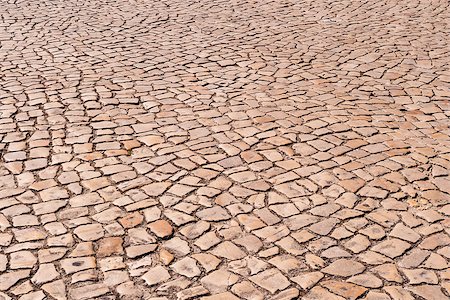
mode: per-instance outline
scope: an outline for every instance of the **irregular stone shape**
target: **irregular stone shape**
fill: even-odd
[[[88,193],[81,195],[79,195],[74,197],[69,200],[69,203],[71,207],[85,207],[87,206],[100,204],[104,202],[104,200],[99,194],[95,192],[90,192],[92,193]]]
[[[309,273],[303,273],[295,277],[289,279],[298,284],[302,289],[307,290],[309,289],[318,283],[324,276],[324,274],[320,272],[313,272]]]
[[[159,220],[149,224],[148,226],[153,233],[157,236],[161,238],[164,238],[169,236],[172,235],[173,231],[173,229],[169,222],[168,222],[165,220]]]
[[[202,300],[238,300],[240,299],[231,293],[229,292],[223,292],[225,293],[215,294],[217,295],[208,296],[200,298]]]
[[[245,252],[244,252],[238,247],[231,242],[227,241],[220,243],[216,248],[214,248],[211,252],[211,253],[217,256],[232,260],[240,259],[246,256]]]
[[[96,268],[96,261],[94,257],[82,257],[78,258],[69,258],[62,260],[61,261],[61,266],[64,270],[66,274],[69,274],[77,272],[88,269],[92,269]]]
[[[0,254],[0,272],[1,272],[5,271],[7,267],[8,259],[6,255],[2,254]]]
[[[22,300],[41,300],[45,298],[45,294],[41,291],[36,291],[38,292],[31,292],[20,297],[19,299]]]
[[[120,219],[119,220],[120,224],[125,228],[131,228],[135,227],[141,223],[143,223],[142,222],[144,218],[139,212],[135,212],[130,214]]]
[[[184,300],[191,299],[195,299],[195,297],[197,297],[208,294],[208,290],[206,289],[202,286],[196,286],[179,292],[176,294],[177,298],[177,299]]]
[[[280,292],[274,296],[269,299],[271,300],[285,300],[298,299],[298,297],[300,293],[298,289],[296,288],[291,288]]]
[[[42,215],[56,212],[57,211],[63,207],[67,205],[68,200],[51,200],[53,201],[49,201],[42,203],[33,204],[32,207],[35,215]]]
[[[400,259],[398,263],[398,266],[404,268],[414,268],[419,266],[426,258],[430,256],[430,251],[423,250],[419,249],[414,249]]]
[[[394,300],[412,300],[416,299],[411,295],[411,293],[405,289],[401,286],[387,286],[383,288],[391,297]]]
[[[55,261],[63,257],[67,251],[67,249],[66,248],[58,247],[53,247],[46,249],[42,249],[38,251],[38,258],[40,263],[46,263],[50,262]]]
[[[194,239],[200,236],[210,228],[210,224],[204,221],[200,221],[194,224],[189,224],[185,226],[179,230],[182,235],[189,239]]]
[[[369,291],[365,297],[364,299],[367,300],[391,300],[391,298],[387,295],[384,293],[377,292],[373,291]]]
[[[243,281],[232,286],[232,292],[242,298],[248,299],[251,300],[263,300],[264,298],[263,294],[254,287],[251,283],[247,281]]]
[[[211,293],[218,293],[226,291],[228,288],[230,286],[237,282],[239,278],[238,276],[223,269],[212,272],[200,280],[203,286],[207,288]]]
[[[125,249],[125,251],[128,257],[131,258],[135,258],[154,251],[156,250],[157,246],[156,244],[147,244],[149,245],[144,245],[130,246]]]
[[[435,253],[431,253],[431,254],[425,262],[423,263],[423,267],[430,269],[441,270],[447,269],[449,266],[446,260],[443,256],[440,255]]]
[[[350,299],[355,300],[367,291],[367,289],[358,285],[346,282],[342,282],[333,280],[328,280],[330,281],[325,281],[321,282],[321,285],[329,290],[333,293],[343,297],[346,299]]]
[[[412,269],[414,270],[403,269],[402,271],[408,279],[410,284],[417,284],[424,283],[433,284],[437,284],[439,280],[435,272],[431,271],[432,270],[420,269]]]
[[[11,269],[31,268],[36,264],[37,260],[37,259],[32,252],[28,251],[19,251],[17,252],[11,253],[10,258],[9,264]]]
[[[220,243],[221,240],[218,238],[214,232],[208,232],[200,237],[196,240],[195,245],[199,247],[202,250],[207,250],[216,245]]]
[[[100,240],[98,244],[99,244],[97,251],[97,255],[100,257],[105,257],[110,256],[114,254],[123,254],[124,252],[122,245],[124,240],[120,237],[108,237]]]
[[[403,280],[397,269],[395,264],[384,264],[379,266],[378,266],[371,269],[371,271],[375,273],[379,276],[385,280],[392,282],[402,283],[404,281]]]
[[[127,271],[113,270],[114,271],[103,272],[104,278],[103,283],[109,287],[115,286],[130,280],[129,276]]]
[[[287,274],[293,272],[297,273],[299,271],[304,271],[308,268],[307,267],[304,263],[297,259],[293,256],[289,255],[279,255],[269,260],[268,262],[273,265],[278,269]]]
[[[16,240],[20,242],[34,241],[39,240],[45,239],[47,236],[46,232],[40,229],[34,228],[25,228],[27,229],[15,230],[13,228],[13,232]]]
[[[164,267],[160,266],[155,266],[157,267],[152,268],[146,273],[142,276],[147,285],[151,286],[165,281],[169,279],[171,277],[169,273]]]
[[[142,298],[143,293],[140,289],[136,288],[136,287],[133,282],[129,281],[123,283],[118,286],[117,287],[117,293],[122,297],[129,297],[132,299],[137,298],[138,300],[141,296]]]
[[[425,285],[441,287],[440,293],[450,297],[450,137],[449,124],[450,109],[448,31],[449,2],[441,0],[397,1],[269,1],[95,0],[75,1],[3,0],[1,4],[0,65],[0,276],[25,269],[31,272],[0,294],[0,298],[19,300],[66,298],[72,300],[71,291],[102,282],[110,291],[100,296],[86,294],[93,299],[165,300],[236,298],[257,300],[355,298],[362,288],[369,289],[357,299],[386,299],[387,292],[395,300],[422,297],[407,290]],[[219,269],[239,277],[237,283],[214,295],[200,285],[199,280]],[[273,293],[247,279],[273,268],[289,280],[290,286]],[[324,273],[342,258],[367,268],[355,275],[343,276]],[[157,266],[163,266],[174,279],[148,286],[142,276]]]
[[[391,258],[395,258],[401,255],[407,251],[411,246],[410,244],[404,241],[397,239],[393,238],[388,240],[387,240],[380,243],[376,245],[371,248],[373,252],[374,251],[380,253],[386,256]]]
[[[272,226],[269,226],[253,231],[253,235],[254,234],[260,238],[265,240],[268,243],[277,241],[286,236],[290,233],[289,229],[286,226],[282,225],[276,225]]]
[[[296,215],[288,218],[284,222],[289,229],[292,230],[297,230],[304,227],[314,223],[317,223],[319,220],[319,218],[315,216],[304,214],[299,214],[301,215]]]
[[[302,300],[317,300],[321,299],[334,300],[345,300],[345,298],[341,297],[329,292],[329,291],[324,288],[317,286],[311,289],[307,294],[302,297]]]
[[[121,208],[116,207],[112,207],[110,208],[105,210],[99,213],[92,216],[92,220],[93,219],[98,222],[103,224],[107,224],[125,215],[125,212],[120,209]]]
[[[344,244],[345,248],[349,249],[350,250],[354,253],[359,253],[367,249],[371,244],[370,242],[365,236],[358,234],[349,240]]]
[[[164,142],[164,138],[162,136],[154,135],[150,135],[146,136],[140,137],[137,139],[141,142],[142,142],[148,146],[151,146],[163,143]]]
[[[0,275],[0,291],[6,291],[20,280],[28,277],[30,273],[30,270],[20,270],[16,271],[13,271],[1,274]]]
[[[322,270],[322,272],[333,275],[338,276],[346,277],[358,274],[364,271],[365,267],[360,263],[352,260],[342,259],[338,259],[338,260],[334,262]]]
[[[401,223],[398,223],[389,234],[391,236],[413,243],[417,242],[420,238],[420,235],[412,229],[406,226]]]
[[[413,293],[427,300],[448,300],[448,297],[444,294],[443,293],[440,286],[432,285],[422,285],[418,286],[408,287],[407,289]]]
[[[216,268],[220,263],[222,261],[213,255],[206,253],[199,253],[197,254],[193,254],[192,257],[198,261],[205,270],[207,273],[211,271],[216,269]]]
[[[89,225],[84,225],[77,227],[74,231],[75,234],[81,239],[85,241],[94,241],[99,239],[103,237],[104,235],[104,230],[101,224],[87,224]]]
[[[226,210],[219,206],[215,206],[213,207],[204,209],[196,213],[196,216],[202,220],[207,221],[221,221],[230,219],[230,216]]]
[[[360,196],[373,198],[384,199],[387,197],[388,193],[386,190],[381,189],[374,187],[365,186],[356,193]]]
[[[63,279],[55,281],[45,284],[40,287],[51,296],[56,299],[59,300],[65,300],[67,299],[66,294],[66,288]]]
[[[40,285],[38,284],[46,283],[52,281],[59,276],[59,274],[56,269],[54,264],[50,263],[46,264],[40,264],[39,268],[32,278],[31,281],[35,284]]]
[[[171,183],[169,182],[154,182],[156,183],[152,183],[141,188],[145,191],[145,193],[151,197],[156,197],[162,195],[171,185]]]
[[[317,234],[323,235],[327,235],[332,231],[334,227],[338,222],[338,220],[334,218],[330,218],[314,224],[309,227],[309,229],[313,232]]]
[[[347,280],[349,282],[368,288],[379,288],[383,286],[383,282],[377,277],[372,274],[368,273],[364,273],[366,274],[360,274],[352,277]]]
[[[262,272],[256,275],[249,277],[249,280],[273,294],[277,291],[282,290],[289,286],[289,282],[286,277],[281,274],[277,269],[273,268],[274,269],[269,269]]]
[[[180,238],[178,237],[173,237],[172,239],[168,240],[163,243],[163,247],[170,251],[172,253],[178,256],[184,256],[190,253],[191,249],[188,243]]]
[[[193,258],[187,257],[185,257],[172,265],[172,269],[177,273],[184,276],[189,277],[193,277],[198,276],[201,272],[199,268],[197,267],[196,262]]]
[[[195,221],[195,218],[189,215],[178,211],[168,209],[164,211],[164,215],[172,222],[176,225],[179,226],[183,225],[190,222]]]
[[[80,242],[82,243],[78,243],[72,251],[69,256],[72,257],[90,256],[95,254],[94,251],[92,242]]]
[[[91,299],[98,297],[105,294],[109,292],[109,290],[107,286],[103,284],[99,283],[97,284],[86,285],[84,286],[70,289],[69,294],[72,298],[76,300]]]
[[[449,244],[450,244],[450,236],[444,233],[438,233],[427,237],[419,244],[419,248],[421,248],[427,250],[433,250],[441,246],[445,246]]]

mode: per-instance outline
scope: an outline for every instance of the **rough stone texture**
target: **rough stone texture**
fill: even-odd
[[[151,299],[158,300],[217,299],[282,300],[293,299],[448,299],[450,290],[450,142],[449,1],[376,1],[199,0],[195,1],[108,0],[12,1],[1,2],[0,61],[0,299]]]

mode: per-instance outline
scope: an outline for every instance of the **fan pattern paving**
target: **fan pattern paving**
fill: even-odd
[[[444,300],[450,297],[450,44],[450,4],[444,0],[379,1],[323,0],[195,0],[4,0],[0,12],[0,299],[38,300],[125,299],[285,300],[290,299]]]

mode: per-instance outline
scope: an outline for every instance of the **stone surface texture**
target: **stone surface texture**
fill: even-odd
[[[380,1],[196,0],[63,0],[6,0],[1,2],[0,40],[0,299],[129,299],[176,300],[189,299],[393,299],[450,299],[450,51],[449,2],[442,0]]]

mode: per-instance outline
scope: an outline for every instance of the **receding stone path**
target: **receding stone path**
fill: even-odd
[[[438,300],[450,298],[450,6],[447,0],[375,1],[197,0],[3,0],[0,7],[0,299],[28,300],[63,299],[231,300],[346,299],[387,300]]]

